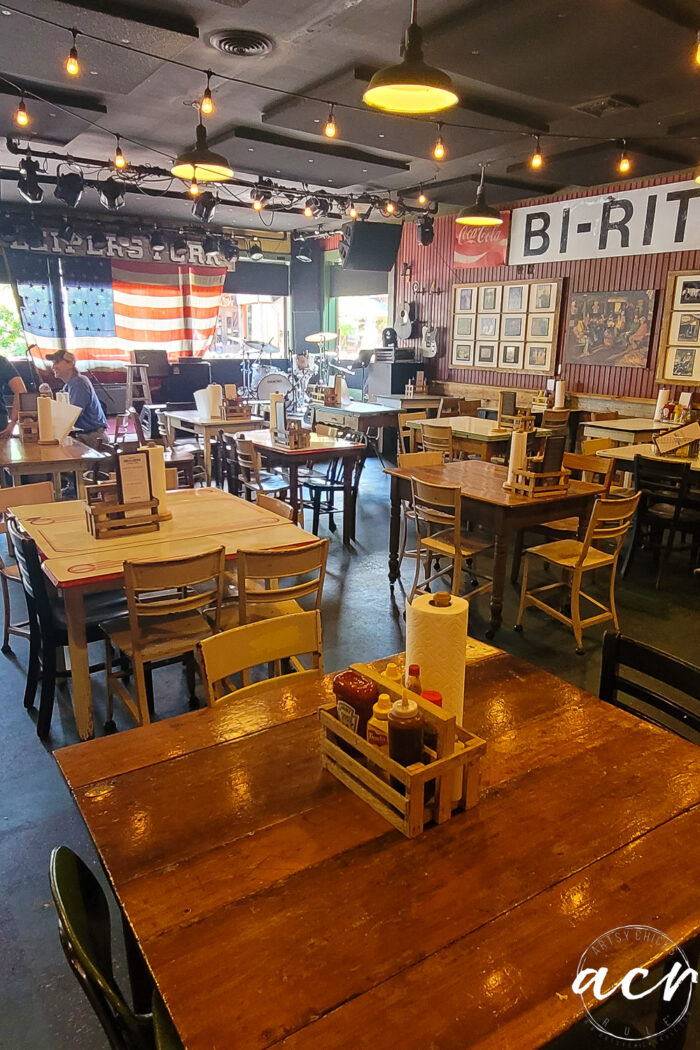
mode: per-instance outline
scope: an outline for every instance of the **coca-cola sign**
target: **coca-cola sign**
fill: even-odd
[[[510,212],[500,212],[503,222],[501,226],[493,227],[474,227],[455,223],[455,238],[454,265],[461,268],[492,267],[505,265],[507,256],[510,216]]]

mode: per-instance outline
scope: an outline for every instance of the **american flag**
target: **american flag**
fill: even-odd
[[[164,349],[172,361],[184,356],[204,356],[214,336],[226,269],[222,267],[186,266],[94,258],[68,258],[12,251],[11,267],[20,299],[21,315],[28,343],[36,345],[36,356],[42,357],[60,348],[70,350],[83,365],[117,365],[130,359],[131,351],[139,349]]]

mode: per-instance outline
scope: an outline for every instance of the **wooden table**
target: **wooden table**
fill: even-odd
[[[387,471],[391,478],[391,506],[389,552],[389,578],[392,591],[399,576],[399,545],[401,501],[411,499],[410,476],[438,484],[460,486],[462,491],[463,519],[484,527],[488,535],[494,537],[493,577],[490,610],[490,626],[485,636],[493,638],[501,623],[508,542],[518,531],[557,519],[575,516],[579,518],[579,536],[583,537],[596,497],[602,493],[602,486],[573,480],[564,494],[532,498],[516,495],[502,487],[507,475],[507,468],[479,460],[448,462],[438,467],[405,469],[394,468]]]
[[[494,455],[507,455],[511,439],[511,431],[499,430],[496,421],[468,416],[456,416],[429,420],[430,426],[441,426],[452,430],[454,451],[469,454],[478,454],[484,462],[489,462]],[[407,426],[419,433],[423,420],[407,420]],[[545,437],[550,431],[540,428],[533,431],[538,437]]]
[[[325,461],[341,457],[343,464],[343,541],[346,545],[355,539],[355,505],[352,495],[353,469],[358,455],[364,452],[365,446],[342,439],[334,438],[311,433],[311,447],[294,450],[274,444],[270,430],[258,430],[246,434],[246,438],[252,441],[255,446],[271,466],[281,466],[289,471],[290,501],[297,513],[300,505],[299,496],[298,468],[309,462]]]
[[[321,768],[316,708],[330,696],[330,676],[293,691],[274,684],[260,698],[188,714],[55,752],[59,764],[187,1050],[282,1047],[286,1050],[396,1050],[536,1050],[583,1018],[583,1004],[571,987],[583,949],[610,929],[632,923],[651,924],[681,945],[700,931],[697,873],[700,862],[700,749],[520,660],[496,652],[467,667],[466,726],[487,740],[479,804],[409,841]],[[660,949],[647,945],[648,955],[629,964],[638,966],[657,961]]]
[[[164,411],[163,415],[172,421],[180,429],[194,433],[202,437],[204,445],[204,463],[206,484],[210,486],[212,478],[212,443],[216,441],[218,431],[222,429],[232,432],[252,430],[260,427],[263,422],[262,416],[253,416],[245,420],[225,420],[201,417],[197,410],[193,409],[170,410]]]
[[[0,438],[0,485],[6,486],[6,472],[10,474],[15,484],[19,484],[21,476],[33,476],[50,474],[53,480],[55,499],[61,500],[61,473],[71,473],[75,476],[76,491],[80,497],[84,493],[83,472],[103,460],[109,457],[73,438],[68,437],[59,445],[43,445],[33,442],[24,442],[18,437]]]
[[[389,395],[376,395],[376,401],[380,404],[403,411],[411,411],[426,410],[430,413],[432,412],[437,413],[443,399],[442,395],[416,394],[411,397],[401,394],[391,394]]]
[[[644,418],[629,417],[623,418],[594,421],[586,421],[583,425],[583,437],[606,438],[621,444],[637,444],[648,440],[655,433],[668,430],[681,424],[655,421],[651,418]]]
[[[316,421],[331,426],[341,426],[363,432],[373,427],[379,429],[380,437],[381,451],[390,456],[395,457],[396,442],[387,440],[384,428],[391,429],[393,435],[398,432],[398,409],[379,404],[375,404],[358,401],[352,401],[339,407],[334,407],[317,404],[312,405]]]
[[[238,549],[260,549],[292,547],[315,541],[315,537],[276,515],[218,489],[201,488],[168,493],[168,505],[173,514],[172,520],[162,523],[158,532],[111,539],[96,539],[88,532],[83,502],[67,501],[58,504],[21,506],[14,512],[21,525],[37,543],[47,577],[62,594],[65,606],[70,662],[73,705],[78,731],[82,740],[93,736],[92,698],[84,614],[84,594],[117,588],[123,585],[123,562],[132,559],[164,559],[206,551],[221,545],[225,546],[227,560],[234,559]]]
[[[654,444],[634,444],[599,450],[597,455],[605,459],[614,459],[618,468],[629,472],[636,456],[639,455],[645,458],[667,463],[689,463],[691,471],[700,473],[700,457],[692,458],[685,456],[662,456],[657,453]]]

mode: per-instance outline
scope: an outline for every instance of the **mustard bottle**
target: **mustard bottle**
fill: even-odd
[[[373,713],[367,724],[367,741],[383,750],[388,752],[388,715],[392,707],[392,702],[389,694],[381,693],[373,706]]]
[[[392,681],[397,683],[397,688],[400,688],[403,684],[403,677],[399,666],[394,662],[388,662],[384,671],[384,676]]]

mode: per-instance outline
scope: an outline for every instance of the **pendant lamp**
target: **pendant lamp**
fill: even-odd
[[[406,31],[403,57],[399,63],[380,70],[373,76],[363,96],[364,101],[369,105],[388,112],[407,114],[425,114],[438,112],[455,105],[459,100],[448,74],[425,63],[422,49],[422,32],[417,23],[417,0],[412,0],[411,23]]]
[[[235,174],[224,156],[209,149],[207,142],[207,131],[201,120],[196,129],[196,144],[194,148],[184,151],[175,160],[170,172],[173,176],[189,182],[196,179],[196,183],[229,181]]]
[[[502,224],[503,220],[499,212],[487,204],[485,194],[485,167],[481,164],[481,175],[479,184],[477,188],[475,204],[462,209],[456,219],[457,224],[472,226],[498,226]]]

